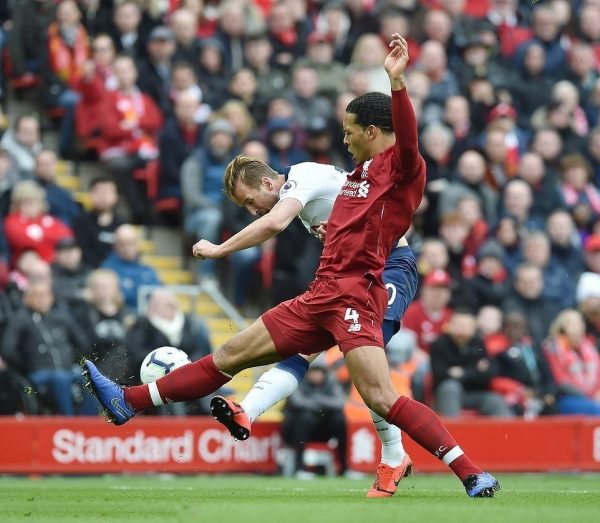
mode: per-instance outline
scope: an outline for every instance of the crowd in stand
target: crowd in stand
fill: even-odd
[[[193,357],[210,350],[205,330],[180,311],[169,292],[155,294],[153,306],[136,320],[138,286],[161,283],[152,269],[140,263],[136,224],[156,225],[168,215],[188,238],[218,242],[247,225],[252,218],[224,198],[222,180],[225,166],[239,152],[261,158],[281,173],[287,165],[305,161],[331,163],[350,170],[353,164],[343,144],[341,123],[348,101],[368,91],[390,92],[382,63],[390,33],[399,32],[408,38],[411,61],[405,82],[419,123],[421,151],[427,162],[427,190],[409,235],[421,276],[420,293],[407,312],[390,361],[401,386],[448,417],[474,411],[485,415],[600,414],[600,1],[594,0],[521,2],[506,0],[21,0],[0,6],[4,102],[7,86],[37,88],[44,117],[24,113],[11,121],[0,142],[0,268],[3,336],[0,348],[0,369],[14,369],[41,390],[55,391],[55,408],[62,413],[74,412],[64,384],[79,381],[71,367],[91,346],[112,356],[103,359],[114,377],[126,380],[149,348],[163,344],[179,345]],[[316,268],[321,245],[294,222],[276,241],[234,255],[223,264],[200,263],[198,278],[229,279],[235,304],[243,308],[257,294],[271,296],[261,307],[302,293]],[[106,174],[90,184],[92,211],[84,212],[56,182],[56,158],[94,158],[106,167]],[[52,121],[58,123],[58,151],[43,148],[40,125]],[[128,216],[121,217],[114,211],[119,193],[127,203]],[[88,407],[84,397],[76,405],[83,413]]]

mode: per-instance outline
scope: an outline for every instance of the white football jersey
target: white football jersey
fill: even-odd
[[[287,198],[293,198],[299,201],[303,207],[299,214],[299,218],[310,233],[315,234],[320,222],[328,220],[334,203],[347,177],[347,173],[341,169],[331,165],[327,165],[310,162],[303,162],[291,167],[286,181],[280,190],[280,200]]]

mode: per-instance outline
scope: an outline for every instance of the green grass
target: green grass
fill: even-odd
[[[96,522],[100,521],[141,522],[266,523],[272,521],[280,523],[310,522],[371,523],[395,522],[400,523],[469,523],[600,522],[600,476],[596,475],[499,475],[502,490],[495,499],[469,499],[453,475],[419,475],[403,480],[396,495],[386,499],[365,499],[370,480],[326,479],[303,481],[273,477],[233,476],[166,477],[158,476],[120,476],[30,479],[24,478],[0,477],[0,522]]]

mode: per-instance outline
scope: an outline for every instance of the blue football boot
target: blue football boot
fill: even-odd
[[[495,497],[495,492],[500,490],[500,484],[492,475],[486,472],[479,474],[474,474],[467,477],[463,482],[466,491],[469,497]]]
[[[108,421],[116,425],[122,425],[132,418],[135,414],[134,410],[125,402],[123,388],[100,373],[94,364],[88,360],[84,360],[83,367],[83,374],[86,379],[86,385],[95,396],[103,408],[106,417]]]

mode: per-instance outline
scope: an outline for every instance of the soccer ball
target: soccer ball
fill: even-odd
[[[189,356],[183,351],[177,348],[168,346],[164,346],[153,350],[145,357],[141,365],[140,372],[140,380],[145,384],[152,382],[166,375],[171,371],[191,362]]]

